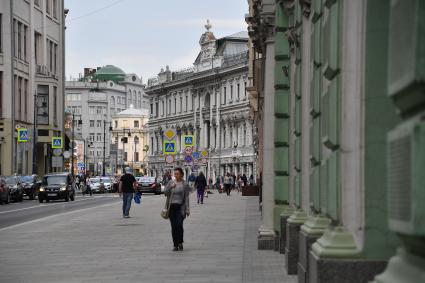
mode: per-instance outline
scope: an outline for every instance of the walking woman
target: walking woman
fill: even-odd
[[[196,190],[197,188],[197,201],[198,205],[199,203],[203,204],[204,195],[205,193],[205,189],[207,185],[207,182],[203,172],[200,172],[196,179],[195,184]]]
[[[190,215],[189,199],[190,189],[189,185],[183,179],[184,175],[183,170],[179,167],[174,169],[174,174],[175,180],[169,181],[165,188],[164,193],[166,196],[170,196],[170,208],[169,217],[171,225],[174,247],[173,251],[183,250],[183,234],[184,236],[183,222],[186,217]]]

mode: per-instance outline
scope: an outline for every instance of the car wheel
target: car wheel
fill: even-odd
[[[35,198],[35,194],[33,193],[31,194],[30,194],[29,198],[30,200],[34,200]]]
[[[75,196],[73,193],[70,197],[70,200],[73,201],[75,200]]]
[[[43,203],[43,199],[41,198],[39,198],[39,203]]]
[[[18,201],[21,202],[23,201],[23,194],[20,196]]]

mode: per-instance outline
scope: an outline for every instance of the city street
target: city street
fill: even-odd
[[[74,203],[52,203],[35,206],[34,202],[28,202],[28,206],[11,205],[8,209],[22,209],[14,213],[29,211],[38,215],[35,220],[23,223],[21,218],[13,221],[7,219],[10,213],[1,206],[0,219],[4,228],[0,228],[0,270],[3,282],[248,282],[296,282],[295,277],[288,276],[284,271],[284,256],[274,252],[257,250],[257,230],[260,223],[260,213],[258,209],[258,197],[244,197],[234,192],[231,197],[215,192],[201,205],[196,204],[195,195],[191,195],[191,215],[185,222],[185,240],[184,251],[173,253],[169,222],[161,218],[159,214],[164,204],[164,196],[143,195],[141,206],[133,204],[130,214],[133,218],[123,219],[121,215],[121,202],[111,195],[97,196],[91,199],[79,197]],[[40,218],[44,209],[52,209],[48,217]],[[9,225],[3,225],[3,219],[9,221]]]

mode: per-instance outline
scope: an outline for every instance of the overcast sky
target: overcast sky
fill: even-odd
[[[146,82],[148,78],[156,76],[160,69],[168,65],[174,70],[192,66],[199,50],[199,38],[205,30],[206,19],[210,19],[213,34],[218,38],[242,31],[246,31],[246,24],[243,18],[248,11],[247,0],[100,0],[65,0],[65,7],[70,10],[67,17],[66,42],[66,76],[76,78],[82,73],[84,67],[95,67],[111,64],[121,68],[127,73],[135,73]]]

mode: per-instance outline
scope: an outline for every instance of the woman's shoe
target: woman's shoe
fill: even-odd
[[[173,251],[178,251],[179,250],[177,246],[174,246]]]
[[[183,244],[179,244],[178,246],[178,250],[182,251],[183,249]]]

